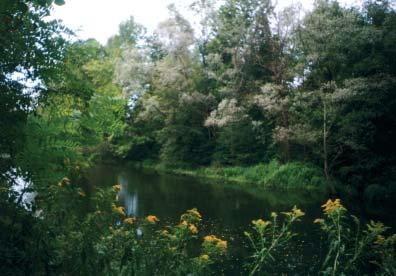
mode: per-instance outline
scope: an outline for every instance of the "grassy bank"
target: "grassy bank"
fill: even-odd
[[[236,183],[240,185],[253,185],[262,188],[274,188],[288,190],[328,190],[328,185],[320,168],[305,163],[293,162],[283,164],[276,160],[266,163],[261,163],[253,166],[243,167],[238,166],[228,167],[204,167],[192,169],[168,166],[151,162],[133,163],[137,166],[162,172],[181,175],[185,175],[204,178],[224,181]]]

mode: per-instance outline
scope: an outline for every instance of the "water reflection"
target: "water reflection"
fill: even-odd
[[[315,193],[283,192],[269,191],[258,191],[254,189],[240,189],[234,186],[214,181],[207,181],[194,178],[160,174],[149,171],[138,170],[131,168],[109,167],[104,168],[97,167],[90,177],[97,184],[107,186],[118,182],[122,187],[119,196],[120,204],[124,205],[128,215],[142,217],[153,214],[159,217],[162,224],[178,222],[181,214],[188,209],[195,207],[201,212],[203,219],[199,234],[215,234],[230,241],[230,254],[236,266],[240,265],[235,259],[240,259],[241,255],[246,255],[245,239],[242,232],[249,229],[252,220],[263,217],[268,218],[271,211],[281,212],[290,210],[296,204],[308,214],[303,219],[302,223],[296,225],[295,229],[299,234],[299,239],[294,242],[291,249],[294,253],[288,252],[279,263],[285,270],[286,274],[289,270],[290,263],[298,265],[293,271],[309,271],[313,266],[311,262],[318,254],[319,247],[318,242],[319,238],[317,229],[313,226],[312,221],[321,215],[320,207],[326,196]],[[310,256],[310,261],[305,260],[302,256]],[[241,269],[236,267],[237,271]],[[294,259],[290,262],[290,258]]]
[[[284,211],[289,210],[295,205],[305,210],[310,218],[314,218],[320,215],[320,206],[327,196],[316,193],[298,192],[258,191],[253,188],[249,189],[241,189],[232,185],[188,177],[160,174],[149,171],[143,171],[132,168],[108,167],[97,167],[89,176],[93,183],[100,186],[108,186],[117,183],[122,186],[119,196],[120,201],[125,207],[128,214],[135,216],[145,216],[149,214],[154,214],[163,218],[175,221],[185,210],[196,207],[207,220],[220,222],[222,227],[231,228],[249,224],[252,219],[269,215],[271,211]]]
[[[131,190],[128,182],[128,178],[121,174],[121,175],[118,176],[118,182],[121,186],[122,187],[119,195],[120,199],[124,204],[127,215],[136,217],[139,215],[138,210],[138,190],[136,189]]]
[[[271,211],[281,212],[290,210],[295,204],[306,213],[301,222],[296,224],[292,229],[298,234],[287,247],[287,251],[279,252],[276,265],[267,269],[270,275],[317,275],[322,256],[321,251],[326,241],[321,238],[319,226],[313,224],[314,219],[322,216],[322,212],[320,207],[327,198],[327,195],[314,192],[262,190],[239,188],[235,185],[229,185],[212,180],[202,180],[194,178],[159,174],[151,171],[137,170],[133,168],[116,166],[118,167],[97,167],[92,170],[89,177],[95,185],[100,185],[108,187],[117,183],[121,184],[122,189],[119,195],[120,200],[130,215],[141,217],[153,214],[159,217],[161,226],[167,223],[178,223],[181,213],[196,206],[203,216],[203,220],[199,228],[199,235],[214,234],[229,241],[229,257],[228,266],[231,271],[226,271],[226,275],[246,275],[242,268],[241,259],[246,259],[248,252],[246,248],[246,242],[243,232],[249,228],[253,219],[269,217]],[[366,207],[352,200],[345,199],[344,203],[349,211],[360,218],[371,219],[363,212],[356,212],[352,207]],[[394,212],[390,212],[392,218],[385,223],[394,222]]]

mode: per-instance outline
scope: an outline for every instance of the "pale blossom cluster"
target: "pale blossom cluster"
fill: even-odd
[[[247,118],[244,107],[238,106],[237,100],[233,98],[230,99],[223,99],[219,104],[217,109],[211,112],[210,116],[205,120],[205,126],[209,127],[210,126],[223,127],[231,123],[238,122]]]
[[[176,10],[174,6],[170,6],[169,10],[171,14],[171,18],[160,23],[156,32],[157,35],[160,41],[168,53],[175,55],[181,51],[186,51],[194,42],[194,31],[189,22]]]
[[[144,105],[143,103],[144,108],[143,111],[140,112],[137,118],[139,120],[149,120],[158,116],[159,115],[160,105],[160,101],[158,97],[156,96],[153,96],[143,99]]]
[[[209,106],[213,105],[215,102],[215,98],[212,94],[206,95],[198,92],[194,92],[192,93],[184,93],[180,96],[179,103],[182,105],[189,105],[197,103],[204,103]]]
[[[255,95],[253,99],[253,103],[260,107],[262,109],[271,113],[277,113],[282,111],[289,103],[288,97],[283,97],[283,87],[279,85],[269,84],[265,84],[261,89],[261,94]]]
[[[116,65],[115,72],[115,81],[123,88],[123,92],[129,95],[141,95],[146,89],[149,82],[150,76],[150,72],[152,71],[153,65],[147,58],[148,54],[144,50],[133,47],[130,47],[123,50],[120,58]]]

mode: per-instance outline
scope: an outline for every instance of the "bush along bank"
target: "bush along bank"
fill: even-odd
[[[268,163],[262,163],[251,166],[213,167],[207,167],[193,168],[170,166],[164,164],[147,161],[138,163],[132,163],[135,167],[154,170],[158,172],[190,176],[225,181],[243,186],[247,185],[262,188],[275,188],[281,190],[312,190],[329,191],[329,184],[326,180],[321,169],[313,165],[299,162],[291,162],[283,164],[277,160],[273,160]]]

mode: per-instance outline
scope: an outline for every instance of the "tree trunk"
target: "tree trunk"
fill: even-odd
[[[328,160],[328,143],[327,139],[328,135],[327,122],[327,101],[326,94],[324,94],[323,97],[323,168],[325,177],[330,186],[332,195],[336,193],[336,191],[334,186],[331,182],[329,171]]]

